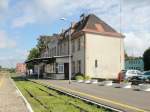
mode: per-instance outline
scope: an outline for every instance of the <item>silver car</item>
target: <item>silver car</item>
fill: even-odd
[[[129,80],[130,80],[130,78],[134,77],[132,76],[136,76],[143,75],[141,74],[143,73],[138,70],[126,70],[126,72],[124,74],[124,79]]]

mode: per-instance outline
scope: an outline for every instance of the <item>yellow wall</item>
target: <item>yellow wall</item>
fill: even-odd
[[[86,33],[86,60],[85,64],[86,68],[86,75],[89,75],[94,78],[117,78],[118,72],[122,69],[124,68],[124,52],[123,39],[110,37],[106,36],[98,35],[94,34]],[[95,66],[95,60],[98,60],[98,66],[96,69]],[[120,64],[120,60],[121,58],[121,62]]]

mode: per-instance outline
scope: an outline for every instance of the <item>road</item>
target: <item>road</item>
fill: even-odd
[[[47,85],[47,84],[51,84],[50,85],[63,90],[68,91],[75,94],[86,97],[87,98],[94,100],[101,103],[106,104],[113,107],[124,110],[126,112],[150,112],[150,99],[149,101],[150,96],[150,92],[139,91],[131,89],[127,89],[111,87],[99,86],[96,84],[86,84],[82,83],[72,82],[72,84],[68,84],[68,81],[60,80],[35,80],[33,81],[37,81]]]
[[[6,74],[8,73],[0,73],[0,112],[28,112],[26,107],[25,104],[22,99],[18,94],[15,87],[14,86],[9,78],[10,77]]]

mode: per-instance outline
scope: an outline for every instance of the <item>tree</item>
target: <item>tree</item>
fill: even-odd
[[[144,70],[150,70],[150,47],[144,52],[143,56],[144,66]]]
[[[16,72],[15,68],[11,68],[7,70],[11,73],[15,73]]]
[[[40,56],[39,51],[36,47],[31,49],[29,54],[27,58],[27,61],[31,60],[35,58],[38,58]],[[32,69],[33,68],[33,64],[32,63],[28,63],[27,66],[28,69]]]
[[[43,35],[44,36],[41,36],[38,38],[38,42],[36,46],[36,47],[31,49],[27,59],[27,61],[31,60],[35,58],[39,58],[42,53],[43,52],[48,48],[48,44],[51,40],[51,38],[50,37],[52,36],[47,36]],[[33,68],[33,64],[32,63],[28,63],[27,66],[27,68],[32,69]]]
[[[38,42],[36,46],[37,46],[38,49],[40,54],[45,50],[48,48],[48,44],[51,40],[51,36],[42,35],[42,37],[41,35],[38,39]]]
[[[125,59],[128,59],[129,57],[126,51],[124,51],[124,55]]]
[[[27,60],[31,60],[35,58],[38,58],[40,54],[39,55],[39,50],[36,48],[32,48],[30,51],[29,55],[28,56]]]

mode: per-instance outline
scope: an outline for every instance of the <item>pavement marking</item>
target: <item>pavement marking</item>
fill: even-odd
[[[122,107],[130,109],[135,111],[142,112],[149,112],[147,111],[142,109],[132,106],[125,104],[115,101],[100,97],[99,97],[85,93],[78,91],[70,89],[63,87],[58,86],[53,84],[48,84],[50,85],[57,88],[67,91],[67,90],[71,92],[77,93],[81,95],[93,98],[99,100],[114,104]]]
[[[24,96],[19,89],[16,84],[10,76],[9,79],[13,85],[16,89],[17,94],[22,98],[28,110],[28,112],[34,112],[30,104],[26,98]]]

